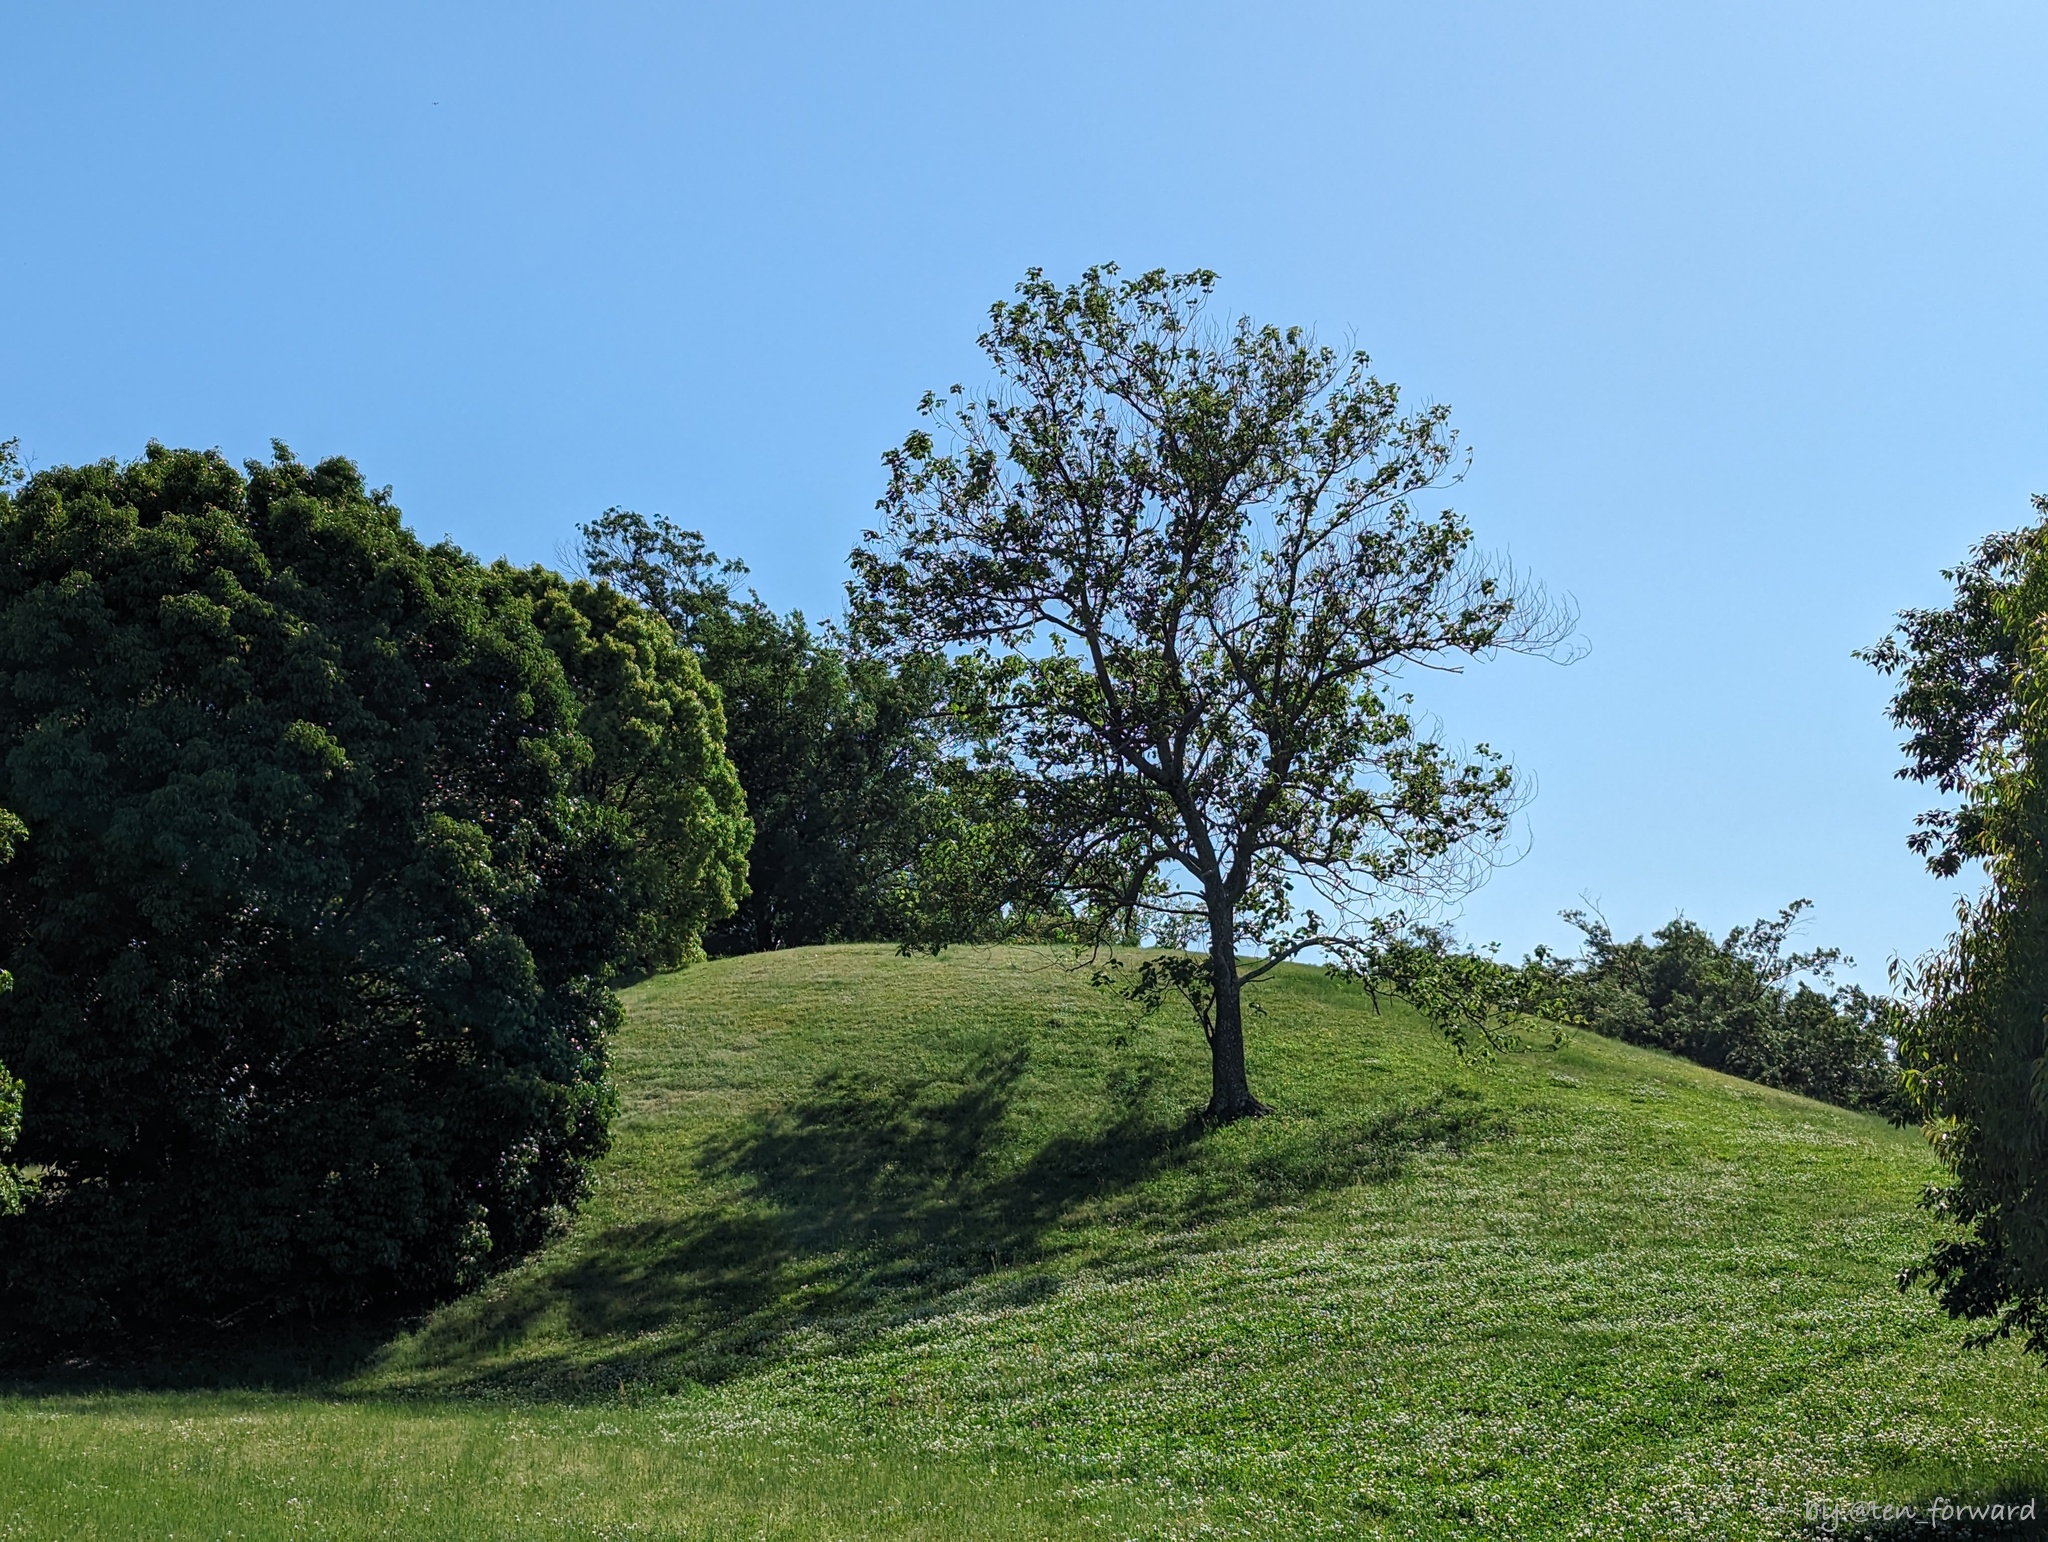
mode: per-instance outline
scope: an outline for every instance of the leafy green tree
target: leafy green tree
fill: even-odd
[[[33,833],[0,876],[0,954],[19,987],[0,1001],[0,1058],[23,1085],[18,1156],[42,1174],[22,1213],[0,1222],[0,1319],[10,1333],[59,1333],[268,1310],[336,1311],[448,1293],[535,1242],[576,1198],[607,1137],[606,1041],[618,1011],[605,977],[637,951],[678,951],[689,918],[717,912],[721,828],[738,830],[736,799],[715,750],[716,709],[631,621],[525,576],[486,570],[452,545],[422,546],[346,460],[303,466],[286,451],[241,473],[217,454],[151,447],[142,460],[46,470],[0,503],[0,791]],[[693,827],[615,785],[633,766],[701,772],[711,810]],[[645,873],[646,836],[676,839],[711,898],[685,901]],[[652,676],[638,693],[604,683],[632,666]]]
[[[1030,856],[1002,901],[1006,913],[1044,913],[1060,895],[1101,935],[1129,929],[1199,949],[1200,959],[1156,958],[1144,967],[1189,998],[1211,1047],[1212,1119],[1262,1112],[1245,1071],[1243,990],[1284,961],[1315,949],[1366,966],[1391,906],[1463,889],[1506,828],[1517,797],[1512,772],[1482,746],[1465,761],[1421,730],[1400,683],[1403,673],[1509,650],[1552,651],[1571,633],[1569,619],[1472,554],[1470,529],[1453,513],[1419,514],[1411,503],[1455,473],[1455,441],[1442,408],[1403,412],[1396,387],[1371,377],[1364,354],[1341,355],[1293,329],[1203,321],[1214,275],[1150,273],[1124,281],[1108,266],[1063,289],[1033,269],[979,340],[1001,383],[985,397],[926,395],[921,410],[933,422],[889,453],[884,525],[855,552],[857,614],[866,637],[901,656],[961,652],[955,699],[987,773],[1012,778]]]
[[[579,848],[594,864],[586,886],[602,886],[620,908],[604,921],[608,934],[623,934],[632,964],[646,970],[672,968],[700,954],[704,929],[726,921],[744,895],[744,856],[753,838],[738,777],[725,751],[725,720],[718,693],[708,687],[696,659],[660,618],[615,590],[536,567],[516,571],[499,564],[490,578],[524,600],[582,706],[577,726],[591,751],[574,776],[574,794],[592,809],[593,835]]]
[[[19,1136],[22,1106],[22,1086],[0,1065],[0,1158],[5,1158]],[[21,1212],[28,1187],[20,1171],[4,1160],[0,1160],[0,1219]]]
[[[707,949],[726,953],[895,936],[910,870],[923,849],[936,808],[942,749],[934,720],[944,692],[944,671],[935,660],[910,658],[893,667],[875,658],[854,656],[812,630],[801,615],[779,616],[755,596],[739,597],[733,587],[746,569],[709,552],[698,534],[627,510],[612,509],[582,528],[588,573],[661,615],[698,658],[725,705],[727,751],[738,770],[754,828],[746,895],[729,920],[706,933]]]
[[[1917,1271],[1953,1315],[1989,1321],[1989,1335],[2022,1334],[2033,1352],[2048,1356],[2048,1109],[2041,1092],[2048,1079],[2048,713],[2048,499],[2036,498],[2037,522],[1981,542],[1966,563],[1943,574],[1955,587],[1949,606],[1903,612],[1896,630],[1862,655],[1899,683],[1891,704],[1891,720],[1907,732],[1905,777],[1933,785],[1957,801],[1923,815],[1911,843],[1938,876],[1952,876],[1970,861],[1980,863],[1988,881],[1978,898],[1959,907],[1960,928],[1945,948],[1905,973],[1910,1005],[1899,1047],[1906,1085],[1952,1178],[1927,1201],[1959,1228]]]
[[[1848,1107],[1901,1115],[1906,1107],[1890,1040],[1890,1003],[1849,984],[1824,993],[1812,981],[1829,984],[1843,954],[1829,947],[1788,954],[1786,944],[1809,902],[1799,899],[1772,918],[1734,929],[1718,942],[1702,928],[1681,916],[1648,939],[1617,940],[1603,919],[1578,910],[1565,913],[1586,939],[1580,956],[1565,960],[1540,952],[1535,962],[1555,982],[1572,1018],[1610,1036],[1676,1053],[1711,1068]]]
[[[1583,1024],[1572,993],[1563,986],[1549,960],[1539,955],[1518,966],[1499,963],[1493,947],[1477,950],[1460,946],[1456,938],[1440,927],[1396,923],[1385,927],[1357,966],[1332,966],[1335,973],[1352,977],[1373,995],[1376,1010],[1383,992],[1396,995],[1441,1029],[1463,1055],[1562,1049],[1569,1028]]]
[[[0,1219],[20,1212],[27,1187],[20,1172],[5,1161],[19,1137],[22,1105],[22,1084],[0,1063]],[[5,809],[0,809],[0,865],[12,860],[16,844],[28,833],[20,821]],[[0,968],[0,995],[10,991],[13,983],[11,974]],[[5,469],[4,455],[13,448],[11,443],[0,447],[0,469]]]

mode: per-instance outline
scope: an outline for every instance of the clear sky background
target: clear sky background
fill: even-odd
[[[137,454],[149,438],[257,456],[276,435],[305,458],[349,454],[425,534],[519,560],[553,560],[575,522],[613,503],[671,514],[749,564],[766,599],[835,615],[847,550],[872,515],[882,450],[908,430],[922,389],[981,378],[973,340],[986,309],[1032,264],[1067,277],[1092,261],[1219,270],[1229,307],[1360,343],[1414,399],[1449,401],[1476,460],[1455,501],[1488,543],[1579,603],[1591,654],[1570,668],[1507,660],[1430,695],[1454,738],[1491,741],[1536,776],[1523,856],[1467,904],[1464,929],[1511,951],[1571,938],[1555,912],[1590,895],[1625,934],[1684,912],[1718,931],[1803,895],[1818,902],[1810,939],[1849,946],[1867,978],[1941,940],[1958,890],[1928,878],[1902,844],[1923,792],[1900,782],[1882,681],[1849,657],[1903,606],[1940,600],[1940,570],[2048,488],[2048,11],[2035,4],[1292,4],[858,5],[31,4],[0,3],[0,427],[36,466]]]

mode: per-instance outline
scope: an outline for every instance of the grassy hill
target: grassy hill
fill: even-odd
[[[1279,1115],[1205,1134],[1187,1122],[1206,1094],[1205,1054],[1184,1016],[1140,1020],[1049,952],[1017,949],[902,960],[885,948],[827,948],[726,960],[636,986],[617,1060],[623,1117],[591,1203],[547,1251],[341,1370],[286,1386],[20,1388],[0,1402],[0,1536],[740,1537],[977,1536],[1793,1537],[1823,1534],[1810,1501],[1973,1499],[2048,1491],[2048,1379],[2008,1346],[1981,1351],[1893,1277],[1924,1252],[1932,1223],[1912,1203],[1934,1172],[1919,1135],[1582,1033],[1563,1052],[1466,1065],[1426,1026],[1301,969],[1277,977],[1249,1022],[1254,1087]]]

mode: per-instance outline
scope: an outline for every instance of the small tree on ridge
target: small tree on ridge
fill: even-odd
[[[1553,653],[1572,632],[1571,617],[1471,553],[1471,531],[1455,513],[1419,514],[1410,500],[1454,478],[1459,463],[1445,408],[1403,412],[1397,388],[1370,375],[1366,356],[1319,346],[1299,329],[1203,321],[1214,274],[1153,272],[1127,280],[1105,265],[1062,289],[1033,268],[979,339],[1001,382],[987,397],[927,394],[920,411],[933,422],[889,453],[883,524],[853,553],[855,611],[870,639],[901,652],[953,650],[964,658],[954,701],[991,784],[1010,790],[1018,839],[1002,848],[1015,868],[988,898],[1015,914],[1064,900],[1105,938],[1131,926],[1202,956],[1151,958],[1140,968],[1140,992],[1176,987],[1192,1005],[1212,1049],[1211,1119],[1261,1113],[1244,1065],[1243,990],[1283,962],[1312,950],[1363,968],[1405,903],[1463,891],[1506,830],[1519,794],[1512,770],[1482,745],[1465,759],[1422,731],[1398,677],[1408,667],[1450,668],[1501,650]]]

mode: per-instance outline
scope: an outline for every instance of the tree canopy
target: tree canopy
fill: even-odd
[[[19,1137],[22,1085],[0,1063],[0,1218],[18,1213],[22,1205],[25,1187],[20,1171],[6,1160]],[[0,864],[11,861],[17,841],[27,834],[17,818],[4,809],[0,809]],[[12,975],[0,968],[0,995],[12,989]]]
[[[2035,1352],[2048,1355],[2048,1114],[2040,1094],[2048,1076],[2048,705],[2048,499],[2035,499],[2036,522],[1984,540],[1964,564],[1943,574],[1955,587],[1950,605],[1902,612],[1898,627],[1863,656],[1898,682],[1890,717],[1907,732],[1905,777],[1932,785],[1955,800],[1923,815],[1911,843],[1937,875],[1952,876],[1970,862],[1980,863],[1988,881],[1978,897],[1959,906],[1960,927],[1947,946],[1907,972],[1909,1003],[1899,1049],[1906,1086],[1952,1177],[1928,1202],[1960,1228],[1917,1270],[1956,1316],[1985,1320],[1992,1334],[2020,1333]]]
[[[1020,914],[1070,906],[1102,935],[1121,927],[1201,948],[1201,960],[1152,959],[1143,968],[1187,993],[1212,1047],[1212,1118],[1260,1112],[1245,1070],[1241,991],[1284,961],[1312,950],[1360,962],[1400,905],[1460,890],[1507,828],[1518,794],[1512,770],[1482,746],[1463,757],[1425,730],[1402,683],[1415,673],[1510,649],[1550,652],[1570,636],[1570,619],[1473,552],[1471,530],[1453,511],[1423,512],[1414,501],[1454,477],[1460,463],[1445,409],[1404,410],[1397,387],[1373,377],[1365,354],[1322,347],[1300,329],[1206,320],[1213,274],[1120,276],[1106,266],[1063,288],[1033,269],[979,339],[998,382],[987,394],[927,394],[920,409],[929,422],[889,453],[882,525],[854,552],[856,613],[868,639],[901,658],[949,650],[962,660],[954,700],[988,783],[1017,806],[1007,826],[1029,844],[1001,905]]]
[[[541,567],[514,570],[499,564],[489,576],[530,605],[532,617],[581,705],[577,726],[589,750],[572,779],[573,792],[589,810],[590,836],[580,849],[595,863],[587,883],[604,886],[619,910],[605,922],[606,936],[622,936],[628,960],[642,970],[673,968],[699,954],[706,929],[725,924],[746,895],[743,864],[735,859],[753,840],[739,778],[725,748],[726,721],[718,693],[709,688],[697,660],[662,619],[611,588],[563,577]]]
[[[44,470],[0,503],[0,796],[31,832],[0,876],[0,954],[17,983],[0,1002],[0,1060],[21,1083],[17,1158],[40,1173],[22,1213],[0,1222],[0,1314],[14,1331],[68,1332],[249,1310],[337,1310],[452,1291],[537,1240],[582,1190],[587,1164],[607,1143],[606,1041],[618,1008],[604,981],[622,963],[681,955],[736,892],[746,829],[735,783],[718,747],[718,706],[659,624],[553,578],[485,568],[451,545],[423,546],[347,460],[304,466],[285,451],[239,471],[216,453],[151,447],[141,460]]]
[[[1565,1016],[1609,1035],[1675,1053],[1717,1070],[1836,1104],[1895,1115],[1906,1109],[1890,1042],[1891,1003],[1850,984],[1834,985],[1835,966],[1849,961],[1833,947],[1787,953],[1787,943],[1810,902],[1799,899],[1772,917],[1734,928],[1717,940],[1698,924],[1679,916],[1645,939],[1618,940],[1602,917],[1583,911],[1565,912],[1583,935],[1585,947],[1576,958],[1558,958],[1540,950],[1533,964],[1555,983]]]
[[[709,552],[699,533],[616,507],[581,527],[588,573],[665,618],[698,659],[725,707],[726,747],[745,790],[754,833],[748,856],[748,892],[729,919],[709,929],[704,940],[710,952],[726,953],[895,936],[909,875],[938,817],[942,744],[935,724],[945,673],[932,658],[911,658],[894,667],[877,657],[853,655],[795,614],[784,616],[734,587],[746,568]]]

